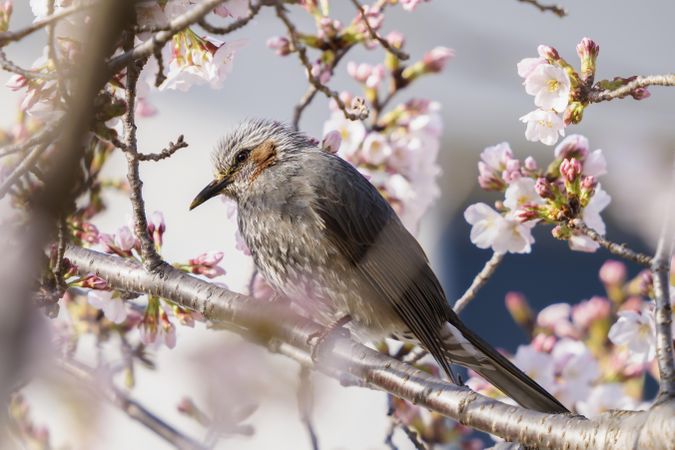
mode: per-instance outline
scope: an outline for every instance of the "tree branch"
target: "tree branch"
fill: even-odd
[[[565,8],[559,5],[545,5],[541,4],[538,0],[518,0],[519,2],[526,3],[530,4],[534,6],[542,12],[546,12],[549,11],[561,18],[565,17],[567,14]]]
[[[588,101],[591,103],[596,103],[604,101],[610,101],[614,99],[621,98],[632,94],[635,89],[651,86],[675,86],[675,74],[667,74],[661,75],[639,76],[626,84],[616,89],[610,90],[608,89],[604,90],[594,87],[588,95]]]
[[[453,309],[458,314],[474,299],[477,293],[491,277],[503,258],[503,254],[495,252],[492,256],[486,263],[481,271],[476,276],[469,287],[462,296],[455,303]]]
[[[224,27],[213,26],[206,21],[205,17],[202,17],[198,22],[200,26],[210,33],[222,35],[228,34],[245,26],[258,14],[262,7],[262,3],[259,2],[254,4],[250,4],[250,11],[248,15],[237,20]]]
[[[146,58],[152,55],[156,48],[161,48],[177,33],[191,25],[198,22],[225,0],[204,0],[183,14],[171,20],[166,30],[162,30],[154,34],[151,38],[122,54],[111,59],[108,64],[108,69],[114,73],[120,70],[131,61]]]
[[[657,358],[660,376],[658,401],[670,400],[675,398],[675,361],[673,353],[672,316],[670,301],[670,264],[675,248],[675,209],[672,205],[675,201],[675,159],[671,172],[671,190],[661,233],[659,239],[655,256],[651,267],[653,275],[655,304],[656,342]]]
[[[579,231],[590,238],[611,253],[642,265],[649,267],[652,263],[652,258],[648,255],[631,250],[624,244],[618,244],[608,240],[594,230],[587,226],[584,222],[579,219],[574,219],[567,224],[571,228]]]
[[[0,47],[2,47],[13,41],[17,41],[30,34],[49,25],[65,18],[73,14],[96,6],[100,2],[93,2],[89,1],[63,8],[56,13],[52,14],[40,19],[36,20],[30,25],[20,30],[12,31],[0,32]]]
[[[77,266],[80,273],[95,273],[107,281],[113,288],[134,292],[144,292],[166,298],[184,307],[201,312],[207,319],[217,322],[233,323],[242,328],[254,331],[272,348],[283,348],[283,354],[292,355],[305,364],[336,378],[341,374],[360,380],[363,384],[380,389],[452,418],[465,425],[494,434],[508,440],[534,446],[577,448],[626,448],[667,449],[675,439],[675,402],[663,402],[647,412],[609,412],[591,421],[579,416],[546,414],[508,405],[473,392],[465,387],[450,384],[338,334],[330,336],[315,348],[307,342],[311,335],[322,330],[316,323],[294,314],[284,305],[260,301],[219,287],[186,274],[168,265],[163,265],[154,272],[144,271],[136,261],[103,254],[69,245],[65,256]],[[316,363],[309,357],[313,352],[316,356]]]
[[[139,161],[154,161],[156,162],[168,158],[180,149],[188,147],[188,143],[184,141],[184,136],[180,135],[177,140],[176,143],[170,142],[168,147],[157,153],[146,154],[138,153],[137,157]]]
[[[394,56],[401,60],[405,60],[409,59],[409,55],[399,49],[392,47],[387,40],[381,37],[372,27],[370,23],[367,18],[366,13],[362,5],[356,0],[351,0],[354,5],[358,10],[365,25],[371,37],[380,43],[380,45]]]
[[[15,183],[23,176],[27,173],[36,165],[38,160],[48,146],[48,144],[44,143],[36,145],[30,153],[23,159],[19,163],[0,185],[0,199],[2,199],[10,190]]]

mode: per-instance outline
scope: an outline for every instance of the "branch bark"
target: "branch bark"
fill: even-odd
[[[630,95],[636,89],[651,86],[675,86],[675,74],[667,74],[661,75],[638,76],[632,81],[614,90],[602,90],[594,88],[588,95],[588,99],[590,103],[596,103],[604,101],[608,101]]]
[[[134,292],[143,292],[167,298],[184,307],[199,311],[209,320],[233,324],[247,332],[254,331],[269,348],[283,349],[283,353],[296,358],[304,364],[338,379],[344,374],[346,378],[355,378],[370,387],[380,389],[452,418],[465,425],[514,441],[540,448],[556,448],[563,447],[572,449],[621,448],[665,449],[675,440],[675,401],[666,401],[645,412],[610,412],[592,420],[578,416],[545,414],[506,404],[477,394],[465,387],[452,385],[343,336],[331,335],[314,349],[308,342],[308,337],[322,329],[314,322],[291,313],[282,305],[261,301],[221,288],[165,265],[151,273],[144,270],[137,262],[69,245],[65,256],[77,266],[80,273],[95,273],[106,280],[113,288]],[[316,354],[316,361],[311,361],[310,354]]]

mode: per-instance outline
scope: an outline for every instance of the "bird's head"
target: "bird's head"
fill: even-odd
[[[270,173],[276,171],[281,175],[285,166],[292,161],[305,149],[317,146],[308,137],[278,122],[266,120],[250,120],[242,123],[223,138],[213,154],[213,161],[215,168],[214,180],[205,187],[195,198],[190,206],[190,210],[220,194],[237,200],[253,190],[256,184],[263,180],[269,179]]]

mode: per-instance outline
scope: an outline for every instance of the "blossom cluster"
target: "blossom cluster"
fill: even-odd
[[[484,190],[503,192],[504,198],[496,202],[494,208],[484,203],[471,204],[464,212],[465,219],[472,225],[470,239],[479,248],[489,248],[498,253],[529,253],[534,242],[531,229],[539,222],[554,224],[552,234],[557,238],[567,240],[572,250],[592,252],[598,248],[598,244],[580,231],[570,225],[571,221],[580,219],[587,226],[602,235],[607,231],[600,213],[610,204],[611,198],[602,188],[596,179],[607,172],[605,158],[601,150],[590,151],[589,141],[581,135],[570,135],[555,148],[553,162],[543,171],[531,156],[521,161],[515,157],[508,143],[502,143],[485,149],[481,154],[478,182]]]
[[[67,308],[73,330],[83,329],[77,323],[92,317],[92,311],[99,311],[106,320],[100,323],[94,328],[85,327],[84,330],[94,331],[99,334],[109,329],[115,329],[125,334],[137,329],[139,341],[146,346],[157,346],[163,344],[172,349],[176,344],[176,322],[193,328],[195,321],[204,320],[199,313],[185,309],[166,299],[151,295],[138,295],[111,289],[106,281],[95,275],[78,276],[75,268],[66,260],[67,270],[64,276],[66,283],[66,290],[62,300]],[[115,233],[103,233],[91,222],[81,219],[70,221],[69,228],[72,238],[75,243],[124,258],[141,261],[140,242],[132,227],[125,225],[118,228]],[[190,259],[185,263],[175,263],[174,267],[189,273],[210,278],[218,278],[226,273],[220,265],[223,257],[223,252],[207,252]],[[148,219],[148,233],[157,250],[161,251],[166,225],[162,213],[154,212]]]
[[[650,405],[644,400],[645,374],[659,377],[655,359],[655,331],[651,279],[650,272],[644,271],[629,280],[627,267],[621,262],[609,260],[600,268],[599,277],[605,288],[605,296],[595,296],[574,305],[563,303],[551,304],[534,315],[523,294],[512,292],[506,295],[506,306],[513,318],[531,337],[531,343],[519,347],[511,360],[523,371],[552,393],[570,410],[591,417],[611,409],[644,409]],[[491,396],[504,397],[478,375],[474,374],[466,383],[473,389]],[[675,305],[675,295],[671,295],[671,304]]]
[[[592,89],[617,89],[636,78],[617,78],[599,81],[594,87],[596,64],[600,46],[589,38],[583,38],[576,48],[580,61],[580,70],[578,71],[563,58],[555,48],[545,45],[538,46],[538,57],[524,58],[517,65],[518,75],[524,79],[523,84],[528,95],[534,96],[534,103],[537,109],[521,117],[520,120],[527,125],[525,135],[528,140],[541,142],[547,145],[554,145],[565,132],[566,126],[581,122],[584,111],[590,102],[589,95]],[[647,98],[650,94],[647,88],[641,87],[633,90],[628,94],[638,101]]]

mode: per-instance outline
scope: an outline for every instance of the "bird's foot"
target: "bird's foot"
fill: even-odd
[[[351,315],[346,315],[324,329],[310,334],[305,342],[311,347],[311,355],[312,361],[316,362],[318,359],[319,348],[323,346],[325,342],[330,340],[334,337],[350,337],[350,332],[343,326],[351,321]]]

